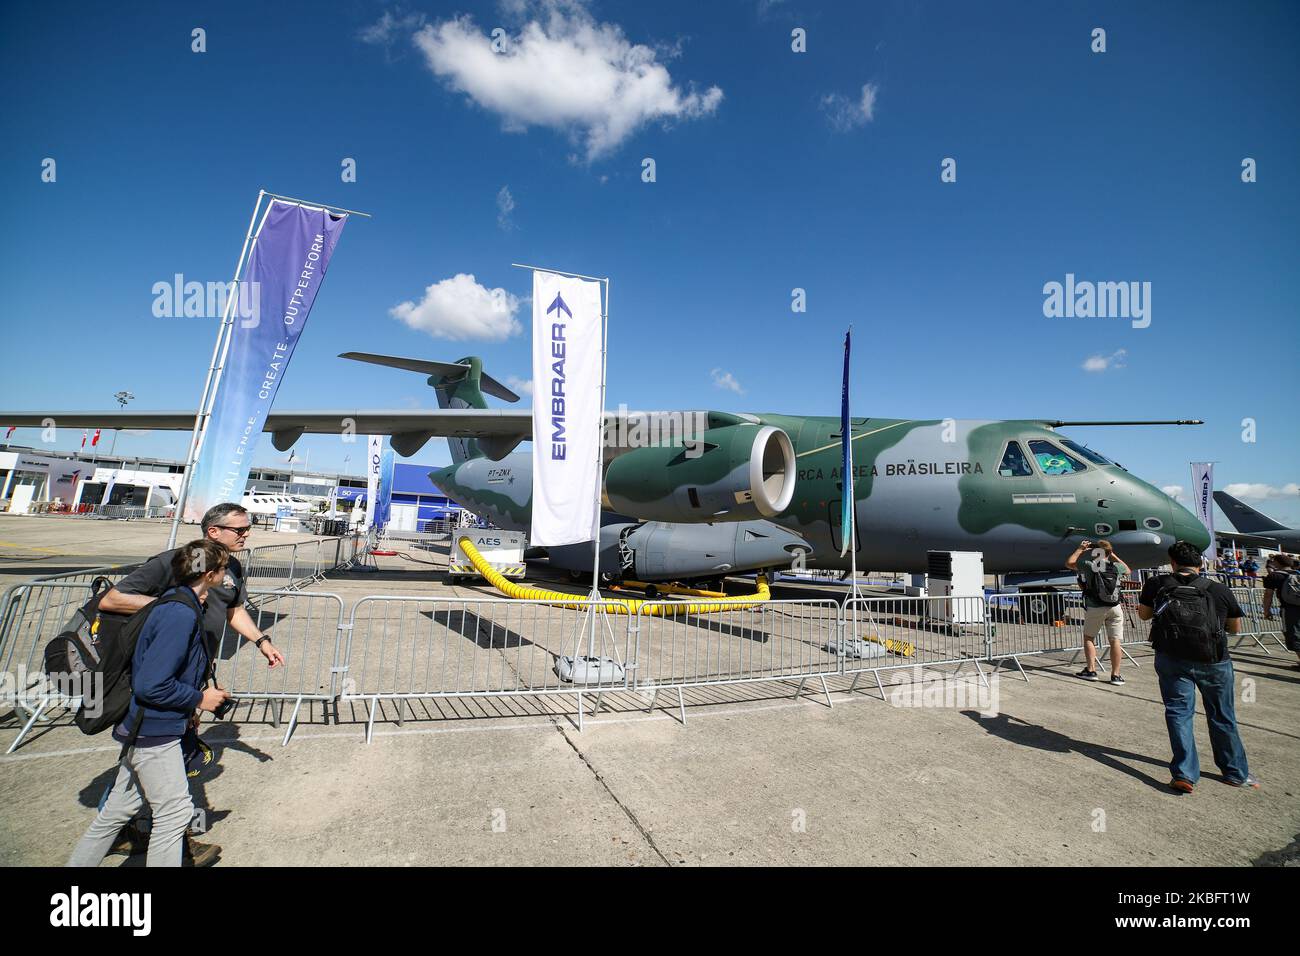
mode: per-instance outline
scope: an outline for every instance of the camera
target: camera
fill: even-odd
[[[235,707],[237,703],[236,698],[228,698],[215,708],[213,712],[214,718],[220,720],[225,718]]]

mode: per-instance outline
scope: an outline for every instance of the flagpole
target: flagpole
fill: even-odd
[[[196,452],[211,394],[214,390],[214,380],[222,355],[223,342],[228,339],[234,302],[238,297],[238,284],[253,235],[258,212],[266,195],[266,191],[260,188],[249,223],[232,282],[233,295],[228,295],[222,320],[214,346],[209,368],[197,410],[182,478],[179,497],[175,509],[168,539],[168,550],[175,547],[179,525],[182,519],[190,488],[190,479],[196,459]]]

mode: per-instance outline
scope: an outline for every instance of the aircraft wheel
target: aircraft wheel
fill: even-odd
[[[646,600],[654,600],[658,599],[660,593],[658,588],[654,585],[650,585],[644,589],[644,596]]]
[[[1022,615],[1028,623],[1042,625],[1049,625],[1056,621],[1065,619],[1065,595],[1055,592],[1033,592],[1022,604]]]

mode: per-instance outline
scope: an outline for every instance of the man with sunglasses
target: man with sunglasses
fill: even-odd
[[[244,606],[247,593],[242,565],[234,556],[235,552],[245,550],[252,523],[250,514],[240,504],[228,502],[216,505],[206,512],[201,523],[203,537],[224,546],[231,554],[223,582],[207,591],[204,627],[209,654],[215,660],[220,652],[220,643],[227,628],[254,643],[271,668],[283,665],[285,659],[268,637],[259,630]],[[179,549],[172,549],[154,556],[117,583],[100,601],[99,611],[129,616],[178,585],[172,570],[172,559]],[[144,853],[148,837],[129,823],[110,852]],[[211,865],[220,849],[214,846],[186,840],[186,854],[196,866]]]

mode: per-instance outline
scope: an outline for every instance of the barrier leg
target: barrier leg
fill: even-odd
[[[650,703],[647,709],[647,714],[652,713],[657,697],[659,691],[658,687],[655,687],[652,692]]]
[[[282,706],[283,701],[277,700],[267,700],[267,708],[271,715],[272,726],[276,729],[279,729]]]
[[[368,700],[368,707],[369,713],[366,734],[366,744],[372,743],[373,733],[373,727],[378,705],[378,698],[375,697]]]
[[[806,678],[801,678],[795,692],[793,700],[796,701],[798,700],[802,692],[804,685],[806,681]]]
[[[584,704],[581,690],[576,691],[577,705],[577,728],[580,733],[584,731]]]
[[[861,674],[861,672],[856,672],[853,677],[851,684],[847,691],[848,694],[852,694],[855,690],[857,684]]]
[[[404,727],[404,718],[406,706],[406,700],[403,698],[396,698],[397,710],[397,725],[400,727]]]
[[[820,676],[820,680],[824,695],[829,709],[833,709],[833,704],[824,675]]]
[[[677,689],[677,693],[679,704],[679,709],[681,721],[684,726],[686,723],[686,710],[684,704],[683,689],[679,686]]]
[[[40,704],[31,715],[20,731],[14,741],[6,751],[6,754],[11,754],[16,750],[32,727],[37,721],[45,710],[49,707],[51,701],[47,698],[42,700]]]
[[[592,715],[595,716],[599,711],[602,703],[603,691],[598,691],[595,704],[593,708]]]
[[[872,672],[883,700],[887,700],[887,696],[878,670],[873,670]]]
[[[303,700],[301,694],[297,699],[284,738],[282,742],[282,746],[286,746],[296,726],[297,720]]]

